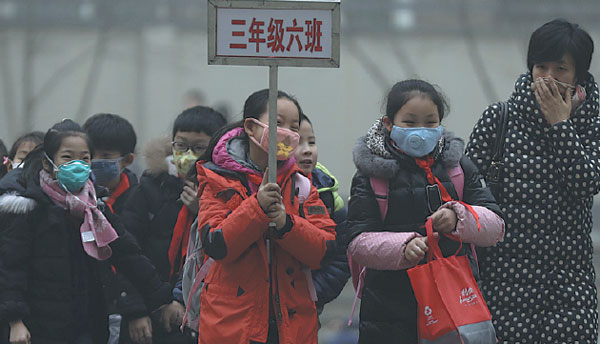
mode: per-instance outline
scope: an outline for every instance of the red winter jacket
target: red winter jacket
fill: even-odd
[[[205,285],[201,295],[201,306],[199,330],[199,343],[239,343],[247,344],[251,341],[264,342],[268,339],[269,297],[271,297],[278,326],[280,343],[317,343],[317,316],[315,306],[309,294],[307,276],[302,269],[318,269],[326,251],[334,252],[335,224],[330,218],[315,187],[311,186],[309,197],[300,210],[294,175],[301,172],[295,164],[286,164],[288,170],[283,169],[278,177],[287,213],[291,218],[293,224],[290,230],[280,237],[275,233],[271,233],[272,265],[270,272],[267,257],[266,237],[270,220],[259,205],[255,193],[250,195],[249,183],[258,184],[263,177],[255,174],[229,170],[213,163],[197,166],[201,193],[198,222],[205,253],[216,260],[205,280]],[[272,295],[268,295],[271,283]]]

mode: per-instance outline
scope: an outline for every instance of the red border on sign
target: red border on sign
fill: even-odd
[[[215,57],[249,58],[268,59],[270,58],[275,59],[287,59],[326,60],[333,60],[333,57],[295,57],[277,56],[268,56],[260,55],[262,56],[250,55],[252,56],[244,55],[222,55],[218,54],[218,15],[220,7],[216,7],[215,10]],[[238,49],[246,49],[240,47],[245,44],[240,44],[230,43],[230,49],[234,46]],[[245,25],[246,20],[231,20],[233,25],[233,21],[237,21],[235,25]],[[235,8],[238,9],[255,10],[255,8],[243,8]]]

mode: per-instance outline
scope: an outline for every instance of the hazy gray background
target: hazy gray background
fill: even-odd
[[[207,66],[206,0],[0,0],[0,136],[8,145],[25,130],[44,130],[66,116],[81,121],[94,113],[107,112],[120,114],[132,121],[139,137],[139,149],[150,138],[167,133],[174,118],[183,108],[183,96],[188,89],[197,88],[205,94],[207,105],[224,104],[230,108],[230,120],[239,119],[244,99],[253,91],[268,87],[268,67]],[[341,68],[335,69],[280,67],[280,88],[297,96],[306,113],[312,118],[316,128],[320,158],[340,180],[343,194],[347,194],[354,167],[350,154],[356,138],[363,134],[380,114],[386,92],[397,81],[412,77],[422,78],[440,86],[450,102],[451,112],[444,125],[466,139],[484,108],[490,103],[508,98],[518,75],[526,70],[525,60],[529,35],[539,25],[558,16],[580,23],[597,41],[600,36],[600,1],[546,1],[377,0],[373,1],[343,0],[342,5]],[[599,75],[599,58],[596,52],[591,68],[592,74]]]
[[[206,0],[0,0],[0,137],[9,147],[16,137],[28,130],[46,130],[61,118],[70,117],[81,122],[94,113],[105,112],[120,114],[132,122],[139,136],[138,152],[148,139],[168,133],[173,119],[183,108],[183,95],[190,89],[199,89],[205,94],[206,105],[228,107],[230,121],[239,119],[244,100],[253,91],[268,87],[268,69],[264,67],[207,66]],[[444,125],[466,139],[477,119],[488,104],[508,98],[518,75],[525,71],[527,43],[532,31],[545,22],[560,17],[579,23],[591,34],[600,50],[600,0],[565,1],[501,0],[342,0],[341,65],[339,69],[295,68],[279,68],[279,87],[296,96],[316,127],[320,159],[340,180],[342,195],[347,196],[354,171],[351,154],[354,143],[380,115],[387,90],[397,81],[412,77],[422,78],[440,86],[449,100],[451,111]],[[349,313],[348,290],[344,297],[325,310],[324,321]],[[600,78],[599,54],[594,53],[591,73]]]

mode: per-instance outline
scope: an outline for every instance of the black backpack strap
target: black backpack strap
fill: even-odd
[[[492,161],[489,167],[486,180],[495,196],[498,194],[500,181],[500,174],[504,166],[503,160],[504,152],[504,145],[508,123],[508,102],[500,102],[498,104],[500,108],[500,120],[497,129],[496,141],[494,145],[494,152],[492,157]]]

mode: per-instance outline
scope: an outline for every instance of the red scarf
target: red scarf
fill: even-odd
[[[197,214],[190,213],[188,208],[184,205],[180,210],[174,229],[168,253],[168,256],[171,268],[170,273],[170,279],[172,279],[175,273],[181,271],[187,252],[187,248],[189,239],[190,229],[195,219]],[[176,267],[176,262],[179,265]]]
[[[106,205],[109,207],[110,211],[114,214],[114,211],[113,206],[117,199],[130,188],[130,184],[128,176],[124,173],[121,173],[121,178],[119,183],[114,191],[106,201]]]
[[[443,202],[455,201],[463,205],[474,217],[477,223],[477,227],[478,231],[481,228],[478,215],[474,210],[472,206],[459,200],[454,200],[445,188],[442,183],[432,172],[431,167],[434,163],[434,158],[430,155],[422,158],[415,158],[415,161],[418,166],[425,171],[428,182],[430,185],[437,184],[439,188],[441,196]]]

